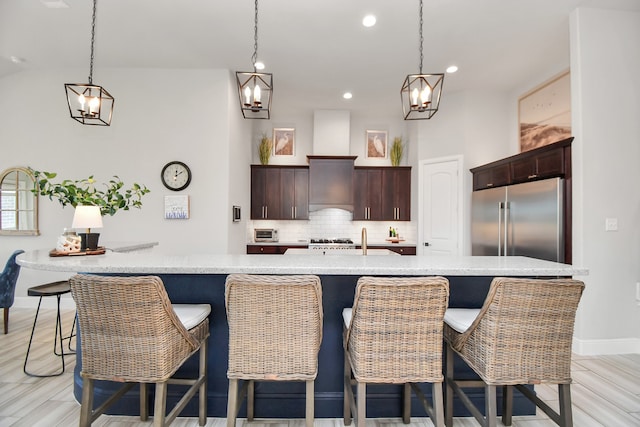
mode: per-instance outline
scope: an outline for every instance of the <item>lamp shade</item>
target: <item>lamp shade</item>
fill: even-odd
[[[103,228],[102,218],[99,206],[86,206],[82,205],[76,207],[73,219],[72,228],[83,228],[87,229],[96,228]]]

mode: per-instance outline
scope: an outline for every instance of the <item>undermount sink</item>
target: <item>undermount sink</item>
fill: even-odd
[[[363,255],[362,249],[312,249],[290,248],[285,253],[285,255],[324,255],[328,256],[341,255]],[[372,255],[376,256],[385,255],[393,255],[400,256],[400,254],[386,249],[367,249],[367,256]]]

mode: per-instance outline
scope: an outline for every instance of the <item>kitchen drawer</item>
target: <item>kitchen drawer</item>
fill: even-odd
[[[270,244],[266,245],[254,244],[247,244],[247,254],[277,254],[281,255],[285,253],[287,249],[292,248],[299,248],[303,249],[308,247],[308,245],[277,245]]]

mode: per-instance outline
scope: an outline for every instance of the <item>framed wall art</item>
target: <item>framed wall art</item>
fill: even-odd
[[[189,205],[189,195],[179,195],[177,196],[165,196],[164,219],[189,219],[190,214]]]
[[[380,158],[382,159],[387,158],[388,154],[387,146],[388,140],[388,132],[379,130],[366,130],[366,158]]]
[[[570,74],[567,70],[525,94],[519,98],[518,103],[520,146],[520,151],[523,152],[571,137],[571,107]]]
[[[276,156],[294,156],[295,140],[295,128],[273,128],[273,154]]]

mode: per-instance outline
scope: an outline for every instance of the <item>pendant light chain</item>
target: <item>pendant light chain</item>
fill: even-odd
[[[90,63],[90,71],[88,80],[90,85],[92,84],[93,67],[94,61],[94,46],[95,36],[96,14],[96,10],[97,0],[93,0],[93,13],[92,17],[91,38]]]
[[[419,69],[419,73],[422,74],[423,66],[423,0],[420,0],[419,17],[420,17],[419,24],[419,48],[420,58]]]
[[[258,45],[258,0],[255,0],[254,21],[254,52],[252,56],[252,63],[254,66],[254,71],[257,71],[255,65],[257,61],[258,55],[257,57]]]

